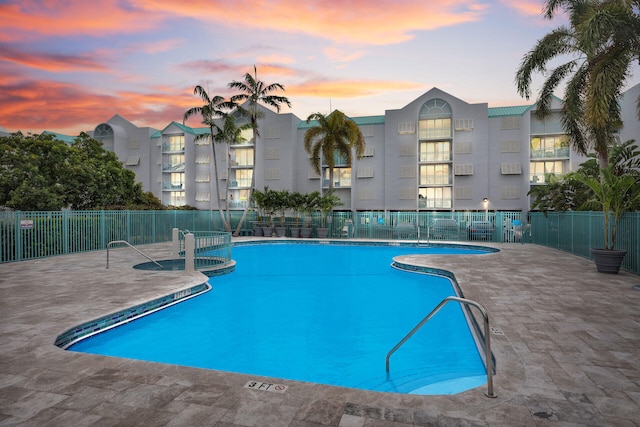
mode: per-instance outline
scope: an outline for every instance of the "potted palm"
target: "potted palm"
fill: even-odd
[[[339,197],[334,194],[334,190],[330,188],[319,200],[319,207],[322,213],[321,223],[322,225],[317,230],[319,238],[326,238],[328,234],[328,229],[326,225],[327,218],[329,213],[332,212],[335,207],[343,205],[343,204]]]
[[[294,217],[294,221],[293,225],[290,229],[290,234],[292,238],[299,238],[301,229],[299,225],[300,213],[303,208],[305,200],[305,195],[298,192],[294,192],[290,194],[289,201],[289,207],[292,209]]]
[[[604,273],[617,274],[626,254],[626,250],[616,250],[615,247],[618,222],[626,212],[637,209],[640,204],[640,186],[637,181],[637,177],[631,174],[617,174],[613,165],[602,169],[599,178],[591,176],[576,174],[575,178],[587,186],[592,192],[591,198],[584,203],[582,208],[589,208],[596,207],[602,210],[604,217],[604,248],[592,248],[591,252],[598,271]]]
[[[312,213],[318,208],[318,204],[321,197],[319,191],[315,191],[305,195],[301,205],[301,209],[304,213],[305,217],[304,220],[304,224],[300,231],[300,236],[304,238],[310,238],[312,233],[311,221],[312,217]]]
[[[285,237],[286,231],[286,217],[285,215],[290,205],[290,194],[288,190],[283,190],[279,191],[273,191],[274,207],[275,211],[279,213],[279,224],[275,227],[276,235],[279,237]]]

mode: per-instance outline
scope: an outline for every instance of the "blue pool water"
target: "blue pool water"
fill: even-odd
[[[425,394],[449,394],[486,384],[485,368],[460,306],[456,304],[447,305],[391,357],[389,376],[385,369],[385,357],[389,350],[445,297],[456,294],[450,281],[443,277],[412,273],[390,268],[392,258],[403,254],[434,253],[464,254],[485,252],[453,248],[427,248],[380,246],[355,246],[296,244],[262,244],[233,247],[233,257],[237,264],[234,273],[210,278],[212,290],[205,294],[74,344],[69,350],[294,380],[380,391]]]

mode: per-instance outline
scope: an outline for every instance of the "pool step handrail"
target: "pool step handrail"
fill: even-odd
[[[390,368],[389,363],[391,355],[398,349],[438,312],[441,308],[449,302],[454,301],[471,306],[476,307],[481,313],[484,319],[485,351],[485,363],[487,375],[487,385],[488,391],[484,394],[488,397],[493,398],[497,397],[493,390],[493,361],[491,353],[489,319],[485,309],[477,302],[467,299],[453,296],[449,296],[443,300],[397,344],[389,351],[386,357],[386,372],[389,373]]]
[[[109,251],[111,246],[115,244],[124,244],[133,249],[155,264],[163,270],[163,266],[141,251],[132,245],[128,242],[124,240],[115,240],[117,241],[112,241],[108,243],[107,248],[107,265],[106,267],[108,270],[109,266]]]

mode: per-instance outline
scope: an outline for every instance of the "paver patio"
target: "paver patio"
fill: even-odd
[[[453,271],[466,298],[477,301],[487,309],[494,329],[491,338],[498,369],[494,380],[496,399],[486,398],[484,386],[453,396],[417,396],[374,392],[70,352],[53,346],[54,339],[65,330],[87,321],[205,281],[200,273],[140,271],[130,267],[146,260],[127,248],[112,250],[108,271],[104,251],[0,265],[0,426],[112,426],[338,426],[562,426],[640,426],[640,291],[631,289],[640,283],[640,276],[625,272],[615,276],[596,273],[592,261],[537,245],[491,244],[502,251],[486,255],[419,255],[402,257],[402,261]],[[288,390],[283,394],[246,389],[243,385],[253,379],[287,384]],[[169,259],[169,243],[139,247],[155,259]]]

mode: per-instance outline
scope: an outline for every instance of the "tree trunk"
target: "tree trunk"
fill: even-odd
[[[210,127],[211,143],[213,158],[214,177],[217,201],[218,208],[220,217],[223,222],[225,229],[229,228],[230,232],[230,225],[228,228],[224,215],[222,207],[220,202],[221,202],[219,187],[218,171],[217,164],[217,157],[215,147],[215,142],[213,130],[213,127]]]
[[[252,127],[253,149],[253,165],[251,184],[247,199],[247,203],[244,209],[243,214],[233,235],[238,236],[239,235],[247,215],[251,200],[252,195],[255,185],[255,179],[256,175],[255,171],[256,165],[257,139],[257,131],[256,133],[257,120],[254,113],[251,116]]]

